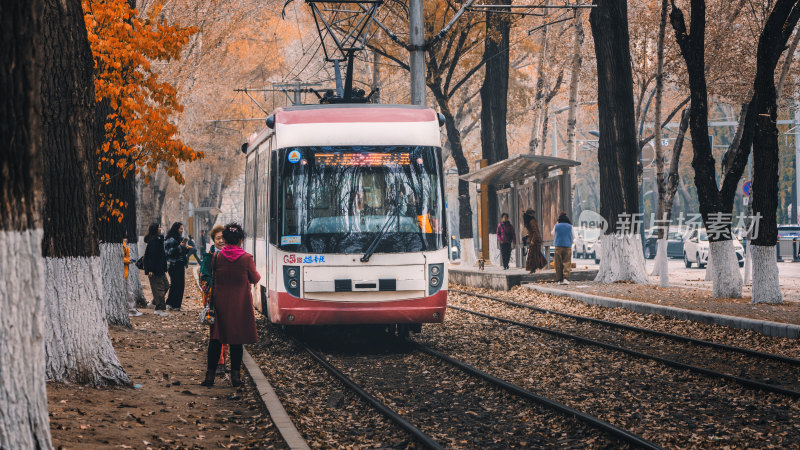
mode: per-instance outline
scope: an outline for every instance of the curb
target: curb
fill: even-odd
[[[704,312],[654,304],[606,297],[539,286],[527,283],[524,287],[546,294],[571,298],[588,304],[608,307],[623,308],[634,312],[648,314],[657,314],[684,320],[689,320],[704,323],[735,328],[753,330],[768,336],[788,338],[800,338],[800,325],[796,325],[783,323]]]
[[[300,433],[294,425],[271,385],[266,378],[256,362],[245,348],[242,362],[250,375],[269,414],[278,431],[290,449],[298,449],[305,450],[310,449]],[[199,288],[199,267],[194,267],[192,272]]]
[[[256,386],[261,398],[268,410],[272,420],[279,432],[290,449],[309,449],[309,447],[299,432],[294,425],[274,391],[272,387],[265,377],[255,361],[251,356],[247,350],[244,350],[243,357],[243,362]]]

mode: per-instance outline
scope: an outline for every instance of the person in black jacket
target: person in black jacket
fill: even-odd
[[[145,273],[148,277],[153,297],[152,303],[155,307],[155,315],[166,316],[165,296],[170,286],[169,282],[166,275],[167,269],[167,259],[164,247],[164,238],[162,234],[162,229],[158,223],[154,223],[149,226],[148,233],[143,240],[147,244],[143,262],[143,266]]]
[[[170,287],[166,302],[167,308],[176,311],[180,311],[182,303],[185,286],[185,269],[188,265],[187,249],[187,240],[182,237],[184,229],[183,223],[178,222],[174,222],[167,234],[164,246],[169,266],[168,271],[170,278]]]

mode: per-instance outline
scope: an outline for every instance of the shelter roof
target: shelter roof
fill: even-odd
[[[517,181],[521,181],[534,175],[548,172],[557,169],[564,169],[580,165],[580,162],[568,159],[545,156],[523,154],[495,163],[471,173],[464,175],[458,178],[466,181],[481,184],[498,185],[502,185]]]

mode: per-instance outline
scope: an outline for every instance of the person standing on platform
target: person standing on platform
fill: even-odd
[[[144,241],[147,245],[145,251],[143,265],[145,273],[148,277],[153,297],[152,302],[155,308],[154,314],[167,317],[165,301],[165,296],[170,286],[166,273],[168,269],[161,226],[157,223],[153,223],[149,227],[147,236],[145,236]]]
[[[556,276],[556,283],[569,284],[569,277],[571,269],[571,260],[573,240],[574,238],[572,224],[565,212],[561,212],[557,220],[557,223],[553,229],[554,241],[554,261]]]
[[[498,225],[496,233],[499,247],[501,253],[503,269],[506,270],[509,268],[509,264],[512,246],[516,244],[515,231],[513,225],[509,222],[509,217],[507,213],[503,213],[501,216],[501,221]]]
[[[177,311],[181,311],[182,302],[185,288],[185,269],[188,265],[187,252],[188,254],[187,239],[182,238],[184,229],[183,224],[175,221],[167,234],[164,246],[169,266],[168,272],[170,277],[170,284],[169,293],[166,302],[168,309]]]
[[[231,368],[231,383],[235,388],[241,385],[241,365],[243,353],[243,345],[255,343],[257,339],[256,324],[250,285],[260,281],[260,276],[256,269],[252,255],[246,252],[240,247],[245,235],[240,223],[226,224],[222,233],[226,246],[215,254],[211,262],[214,279],[213,304],[216,312],[215,321],[211,328],[211,333],[208,350],[207,370],[205,380],[200,384],[208,387],[213,386],[218,361],[223,344],[230,344]]]
[[[534,211],[529,209],[523,213],[524,224],[528,232],[528,252],[526,260],[526,270],[534,274],[536,270],[542,269],[546,266],[547,262],[542,252],[542,238]]]
[[[214,255],[225,247],[225,241],[222,235],[223,226],[219,225],[212,228],[210,234],[213,244],[208,252],[204,253],[199,276],[199,283],[202,291],[203,303],[204,307],[210,300],[210,296],[213,288],[214,274],[212,271],[212,263]],[[222,347],[220,357],[218,361],[216,375],[225,375],[225,364],[229,354],[229,345],[225,344]]]

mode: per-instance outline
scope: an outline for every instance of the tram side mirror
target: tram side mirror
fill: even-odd
[[[248,144],[247,143],[243,143],[241,147],[241,152],[245,154],[247,153]]]
[[[437,113],[438,122],[440,127],[444,125],[445,123],[445,116],[442,114],[441,113]]]
[[[270,115],[266,118],[266,124],[268,128],[273,129],[274,129],[275,123],[275,118],[274,114]]]

